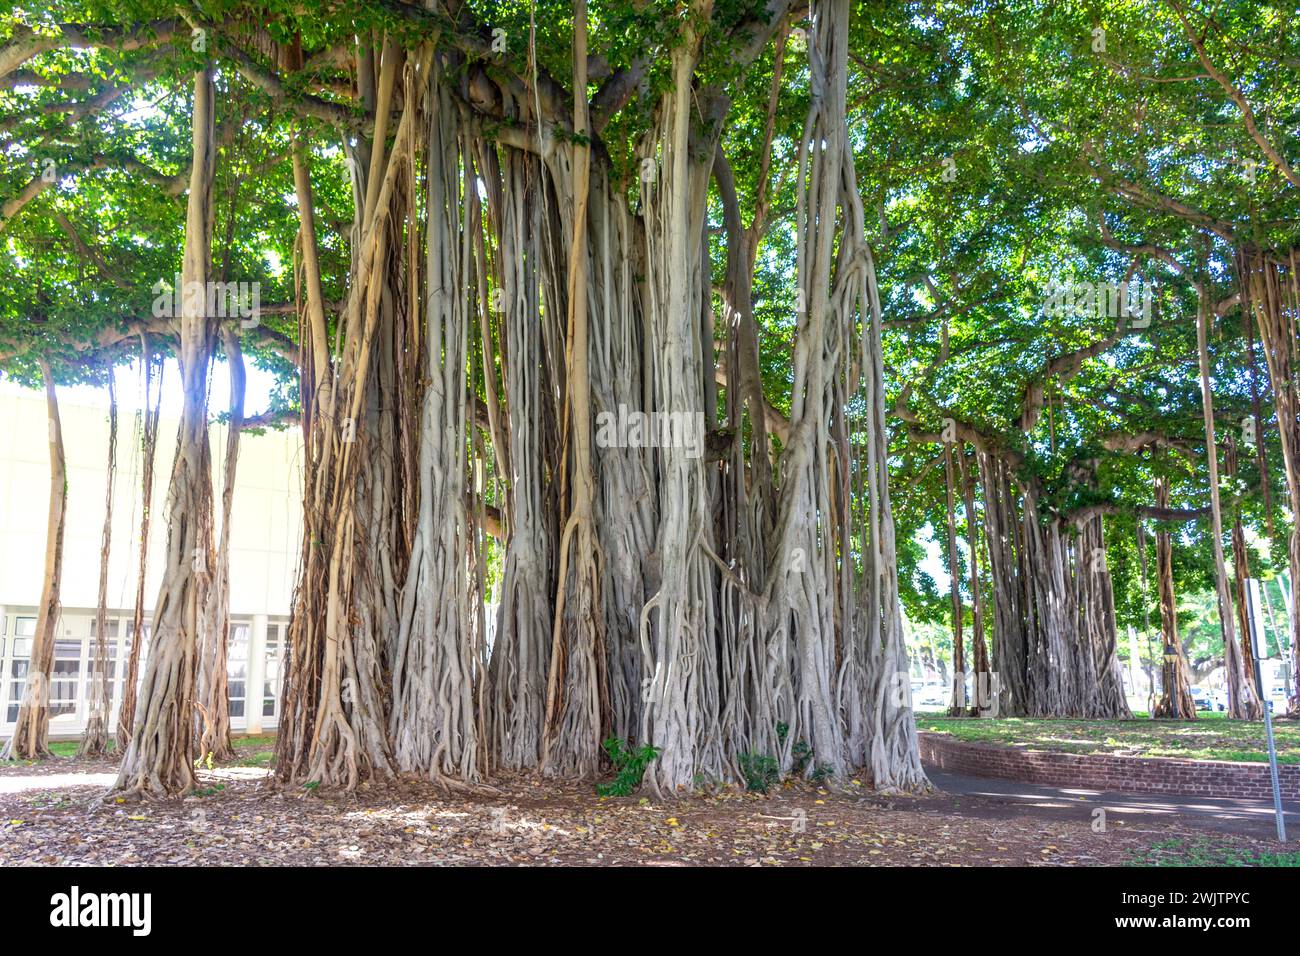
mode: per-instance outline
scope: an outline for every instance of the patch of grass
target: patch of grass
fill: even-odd
[[[51,741],[48,746],[52,756],[60,758],[75,758],[80,744],[80,740]],[[21,760],[5,760],[0,763],[12,765],[18,763],[31,764],[36,761]],[[110,739],[107,756],[116,756],[116,747]]]
[[[247,767],[269,767],[275,764],[275,750],[265,750],[248,753],[240,753],[236,760],[230,762],[228,766]]]
[[[232,740],[237,754],[236,759],[227,762],[226,766],[247,767],[269,767],[274,765],[276,737],[272,735],[259,735],[255,736],[237,737]]]
[[[1300,851],[1280,852],[1252,852],[1235,847],[1218,845],[1203,839],[1191,841],[1180,838],[1153,843],[1148,849],[1136,852],[1130,862],[1134,865],[1157,867],[1207,866],[1226,867],[1300,867]]]
[[[233,743],[240,757],[230,764],[234,766],[267,766],[273,763],[276,735],[254,735],[234,738]],[[54,756],[60,758],[74,758],[80,745],[80,740],[63,740],[50,742],[49,749]],[[110,740],[107,756],[117,757],[116,745]],[[211,769],[211,763],[205,758],[200,758],[197,764]],[[13,764],[19,761],[1,761],[5,764]]]
[[[917,726],[920,731],[949,734],[960,740],[1024,748],[1075,753],[1122,753],[1128,755],[1245,762],[1266,762],[1268,758],[1263,721],[1228,720],[1222,714],[1205,714],[1192,721],[1044,719],[1032,718],[953,718],[918,715]],[[1300,764],[1300,722],[1274,719],[1274,730],[1280,764]]]

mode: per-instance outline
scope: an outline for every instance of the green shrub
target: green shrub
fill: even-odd
[[[658,748],[648,744],[631,750],[621,738],[612,737],[605,740],[602,745],[616,771],[616,776],[612,782],[596,785],[596,793],[601,796],[629,796],[640,786],[645,771],[651,762],[658,757],[660,752]]]
[[[748,791],[766,793],[780,781],[779,764],[775,757],[749,752],[740,754],[739,761],[740,770],[746,781]]]

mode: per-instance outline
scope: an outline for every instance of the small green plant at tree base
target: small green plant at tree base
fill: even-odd
[[[725,785],[722,780],[710,774],[702,773],[697,773],[694,777],[694,785],[696,792],[704,795],[713,796],[717,794],[723,789]]]
[[[658,748],[647,744],[635,749],[630,749],[621,738],[612,737],[605,740],[602,745],[616,771],[616,775],[613,781],[596,785],[596,791],[599,796],[629,796],[639,787],[645,771],[651,762],[657,758],[660,752]]]
[[[778,761],[770,756],[746,751],[739,756],[739,766],[748,791],[766,793],[780,781],[780,771]]]
[[[812,757],[812,750],[805,740],[801,739],[794,744],[792,751],[793,765],[791,773],[795,777],[802,776],[808,764]]]
[[[813,748],[802,737],[793,746],[791,751],[792,763],[790,776],[795,778],[803,776],[814,756]],[[812,772],[808,775],[812,781],[819,783],[833,777],[833,769],[825,764],[814,764]],[[776,725],[776,732],[782,748],[788,735],[789,727],[787,723],[781,722]]]

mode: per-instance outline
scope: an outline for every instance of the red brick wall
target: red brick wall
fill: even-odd
[[[1124,792],[1147,792],[1228,798],[1273,799],[1268,763],[1254,763],[1130,757],[1100,754],[1069,754],[959,741],[948,735],[921,732],[918,736],[921,756],[924,764],[956,773],[1051,785]],[[1300,800],[1300,765],[1283,764],[1279,766],[1279,779],[1283,800]]]

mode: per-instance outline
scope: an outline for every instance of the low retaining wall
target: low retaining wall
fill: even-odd
[[[1255,763],[1054,752],[961,741],[949,735],[922,732],[918,734],[921,759],[929,766],[956,773],[1013,780],[1046,785],[1126,792],[1143,792],[1211,797],[1272,800],[1272,790],[1268,763]],[[1279,764],[1279,780],[1283,800],[1300,800],[1300,764]]]

